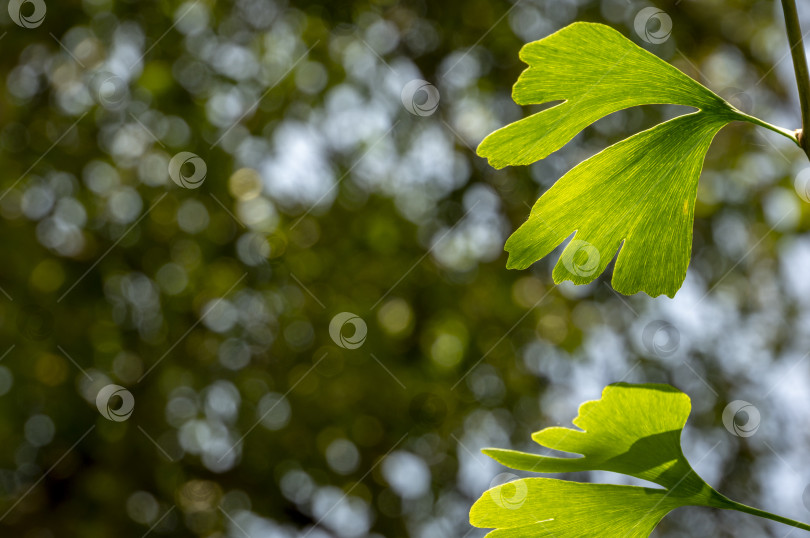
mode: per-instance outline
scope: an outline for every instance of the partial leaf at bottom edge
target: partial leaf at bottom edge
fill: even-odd
[[[642,538],[648,536],[664,516],[672,510],[683,505],[681,501],[667,495],[665,490],[628,486],[582,483],[546,478],[527,478],[505,483],[489,490],[473,505],[470,514],[470,523],[476,527],[496,529],[487,534],[487,538],[519,538],[548,536],[557,538],[610,537]]]

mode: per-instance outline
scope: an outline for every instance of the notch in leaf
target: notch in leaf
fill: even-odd
[[[520,59],[530,66],[521,74],[513,89],[513,101],[521,105],[563,102],[493,132],[483,140],[476,151],[494,167],[532,164],[562,147],[584,128],[608,114],[633,106],[648,104],[686,105],[699,109],[620,141],[571,169],[537,200],[526,222],[508,239],[505,248],[509,253],[507,267],[521,269],[544,257],[574,233],[573,240],[566,246],[552,273],[555,283],[570,280],[577,284],[587,284],[603,272],[618,250],[612,281],[613,288],[625,295],[643,291],[652,296],[663,294],[673,297],[684,281],[690,256],[697,185],[705,155],[716,132],[732,121],[746,121],[773,130],[799,143],[794,132],[769,124],[740,111],[702,85],[603,24],[577,22],[520,50]]]
[[[672,509],[690,505],[735,510],[770,519],[809,531],[810,526],[732,501],[712,488],[696,474],[681,451],[680,438],[690,412],[690,401],[687,395],[668,385],[617,383],[604,388],[601,399],[583,403],[573,423],[580,430],[558,427],[547,428],[532,435],[534,441],[547,448],[579,455],[579,457],[553,457],[501,449],[487,449],[483,452],[502,464],[518,470],[542,473],[558,473],[598,470],[620,473],[658,484],[661,488],[582,483],[548,478],[526,478],[509,482],[488,490],[474,504],[470,513],[470,523],[476,527],[495,528],[486,536],[493,538],[620,536],[635,538],[646,537]]]

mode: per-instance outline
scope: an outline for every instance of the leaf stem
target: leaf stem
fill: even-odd
[[[808,144],[807,135],[810,131],[810,78],[799,20],[795,0],[782,0],[785,23],[798,87],[802,118],[802,130],[797,135],[797,140],[810,159],[810,144]]]
[[[806,531],[810,531],[810,525],[800,522],[743,504],[724,497],[722,504],[716,507],[734,510],[746,513],[763,518],[772,520],[783,524],[801,529]]]
[[[735,114],[740,117],[738,119],[752,123],[760,126],[780,134],[788,138],[801,147],[802,147],[798,134],[798,131],[777,126],[738,110],[735,110]]]

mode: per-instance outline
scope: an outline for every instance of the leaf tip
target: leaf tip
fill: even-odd
[[[508,269],[513,269],[518,270],[523,269],[525,268],[514,256],[510,254],[507,260],[506,267]]]
[[[527,260],[526,255],[520,255],[521,247],[515,243],[515,234],[512,234],[507,240],[505,244],[504,249],[508,254],[506,265],[506,269],[512,269],[519,270],[526,269],[534,263],[534,260]]]
[[[495,131],[483,139],[476,149],[476,155],[487,160],[489,166],[497,170],[503,169],[508,163],[501,158],[498,157],[497,152],[497,142],[492,140],[493,135],[499,131]]]

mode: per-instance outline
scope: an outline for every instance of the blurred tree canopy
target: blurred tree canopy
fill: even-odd
[[[619,297],[607,285],[610,271],[588,286],[553,285],[550,258],[520,272],[505,270],[504,238],[525,219],[535,198],[572,166],[617,140],[682,112],[673,107],[647,106],[620,111],[599,121],[562,150],[531,166],[494,171],[473,150],[487,133],[530,112],[512,103],[509,90],[522,69],[518,49],[576,20],[604,22],[738,105],[776,124],[799,127],[792,70],[778,6],[765,0],[657,2],[673,24],[661,43],[649,43],[635,31],[635,18],[646,3],[606,0],[284,2],[277,0],[158,2],[37,0],[0,10],[3,86],[0,92],[0,245],[0,436],[0,528],[3,535],[27,537],[188,536],[223,537],[482,536],[467,523],[469,506],[504,470],[478,452],[484,446],[528,448],[530,431],[571,420],[580,401],[597,397],[605,384],[617,381],[669,382],[691,395],[694,409],[683,443],[687,456],[708,482],[739,500],[806,521],[804,456],[808,446],[808,361],[810,297],[806,158],[785,140],[738,123],[718,134],[709,152],[699,188],[692,259],[686,284],[675,298]],[[670,514],[656,532],[662,535],[776,536],[780,529],[738,515],[687,509]],[[723,428],[722,411],[731,400],[750,400],[764,417],[755,437],[740,438]],[[620,483],[618,477],[593,472],[577,479]],[[96,401],[108,385],[118,385],[108,402]]]

